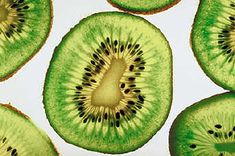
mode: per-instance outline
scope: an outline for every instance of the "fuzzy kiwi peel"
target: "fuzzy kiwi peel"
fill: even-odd
[[[156,0],[107,0],[111,5],[117,8],[126,12],[128,12],[138,14],[152,14],[164,11],[172,7],[180,2],[180,0],[160,0],[162,1]]]
[[[225,93],[218,95],[216,95],[198,102],[187,108],[178,115],[173,124],[170,131],[169,144],[170,152],[172,156],[192,156],[211,155],[216,156],[235,155],[235,97],[235,93],[231,92],[232,93]]]
[[[235,44],[234,40],[235,36],[235,1],[225,0],[201,0],[194,20],[193,28],[191,34],[191,46],[195,56],[199,64],[208,77],[215,83],[225,89],[233,91],[235,90],[235,48]]]
[[[0,151],[1,155],[10,156],[30,156],[28,155],[35,156],[42,155],[53,156],[57,156],[59,155],[56,149],[50,139],[45,133],[45,132],[35,126],[29,117],[20,111],[8,104],[0,104],[0,112],[1,116],[0,121]]]
[[[67,142],[86,149],[106,153],[123,153],[133,151],[142,146],[162,127],[169,113],[172,99],[172,59],[171,50],[168,42],[162,33],[154,26],[141,17],[119,12],[103,12],[94,14],[84,19],[69,32],[55,50],[46,75],[43,97],[43,101],[48,120],[56,132]]]
[[[38,52],[45,42],[48,36],[51,29],[53,16],[52,9],[52,4],[51,0],[43,0],[45,1],[37,0],[1,0],[0,3],[0,81],[4,81],[12,76],[24,65]]]

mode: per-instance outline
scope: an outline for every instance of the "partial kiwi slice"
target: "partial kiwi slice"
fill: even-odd
[[[235,0],[201,0],[194,22],[191,37],[192,44],[192,48],[197,59],[200,65],[206,74],[217,84],[226,89],[234,91],[235,89],[235,27]]]
[[[1,114],[0,121],[0,150],[1,156],[57,156],[59,155],[51,141],[47,135],[41,130],[34,125],[29,117],[25,115],[10,105],[6,105],[0,104],[0,116]]]
[[[33,56],[41,47],[45,41],[49,33],[51,26],[52,11],[51,8],[51,0],[0,0],[0,82],[10,77],[29,60],[33,57]]]
[[[80,21],[63,39],[55,51],[48,70],[45,82],[44,91],[44,100],[46,114],[52,126],[60,136],[69,143],[91,150],[106,153],[122,153],[135,150],[145,144],[163,125],[168,115],[170,109],[172,98],[172,57],[170,48],[168,42],[162,33],[156,27],[140,17],[124,13],[116,12],[102,12],[90,16]]]
[[[176,119],[171,127],[169,140],[170,144],[170,152],[172,156],[230,156],[235,155],[235,93],[225,93],[223,94],[217,95],[201,101],[185,109]]]
[[[180,0],[108,0],[109,3],[113,5],[113,6],[125,11],[140,14],[151,14],[163,11],[168,9],[177,4]]]

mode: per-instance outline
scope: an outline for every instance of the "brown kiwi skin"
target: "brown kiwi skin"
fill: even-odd
[[[172,94],[170,101],[170,108],[167,113],[168,115],[165,121],[162,125],[160,129],[158,131],[162,130],[161,129],[164,125],[166,121],[169,116],[171,110],[173,99],[173,86],[174,80],[173,75],[174,71],[173,66],[173,57],[172,53],[170,54],[172,62],[171,65],[171,82],[171,96]],[[137,148],[136,149],[130,150],[127,152],[123,151],[123,152],[116,153],[118,152],[110,153],[101,152],[99,153],[110,154],[115,154],[115,155],[128,153],[132,153],[141,148],[146,144],[148,143],[149,140],[151,140],[156,134],[156,133],[150,137],[148,141],[145,142],[145,143]],[[46,78],[49,72],[50,68],[48,67],[44,81],[44,82],[43,88],[42,95],[44,95],[44,93],[46,85]],[[66,39],[67,37],[67,34],[77,26],[75,24],[75,26],[70,28],[66,34],[65,36],[63,36],[60,42]],[[44,110],[47,118],[51,127],[53,127],[53,123],[49,121],[49,114],[48,116],[47,111],[45,105],[44,106]],[[52,54],[52,59],[51,59],[49,64],[54,61],[53,60],[53,59],[56,54],[58,46],[57,45],[54,49],[53,56]],[[62,138],[63,135],[60,132],[53,128],[54,131]],[[63,138],[64,141],[69,144],[74,145],[74,144],[65,138]],[[167,42],[171,51],[172,51],[172,49],[168,40],[167,41]],[[84,147],[81,147],[84,149],[88,151],[92,151],[89,149],[89,150]],[[43,97],[42,103],[45,103],[45,99]],[[94,13],[90,15],[94,15],[99,13]],[[88,17],[88,16],[82,19],[83,20]],[[94,149],[93,152],[96,152]],[[101,13],[103,12],[98,12]],[[81,21],[78,23],[79,24]]]
[[[15,74],[26,64],[36,55],[45,44],[47,40],[50,35],[51,30],[52,30],[54,15],[53,8],[53,4],[52,0],[50,0],[51,12],[50,11],[51,17],[50,27],[47,35],[46,38],[42,44],[34,53],[34,54],[29,57],[24,63],[19,66],[12,72],[4,77],[0,78],[0,82],[2,82],[9,79],[10,78]]]
[[[113,3],[111,0],[107,0],[113,7],[118,8],[118,9],[127,13],[139,14],[146,15],[150,15],[154,14],[167,10],[172,7],[179,3],[181,0],[176,0],[168,5],[167,5],[164,7],[148,11],[138,11],[130,10],[126,10],[118,5]]]
[[[11,110],[12,110],[18,114],[23,117],[27,120],[31,120],[31,118],[16,108],[11,105],[10,103],[8,104],[4,104],[0,103],[1,106],[8,108]],[[61,155],[58,151],[58,150],[55,146],[51,140],[52,139],[49,139],[51,144],[51,146],[52,144],[58,156],[62,156]],[[40,128],[39,130],[41,130]]]

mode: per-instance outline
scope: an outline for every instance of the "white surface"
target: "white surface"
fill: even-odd
[[[0,103],[10,103],[30,116],[36,124],[47,132],[57,147],[62,156],[103,156],[103,154],[88,151],[78,147],[68,144],[60,138],[50,126],[46,118],[43,107],[42,98],[43,87],[45,75],[54,49],[59,43],[64,35],[76,24],[83,18],[94,13],[102,11],[111,11],[118,10],[107,3],[106,0],[94,0],[90,1],[82,0],[54,0],[54,18],[53,27],[49,38],[44,46],[36,56],[11,78],[4,82],[0,82]],[[191,28],[199,1],[186,0],[182,0],[179,4],[168,10],[157,14],[146,16],[142,16],[158,27],[165,35],[170,43],[173,51],[174,65],[174,98],[170,114],[165,124],[159,132],[145,145],[141,148],[133,152],[121,155],[124,156],[169,156],[168,143],[168,135],[171,124],[178,114],[185,108],[193,103],[218,93],[225,92],[219,87],[214,84],[202,71],[196,61],[191,50],[189,40]]]

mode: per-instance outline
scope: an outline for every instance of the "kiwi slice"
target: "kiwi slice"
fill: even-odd
[[[225,93],[223,94],[217,95],[201,101],[185,109],[176,119],[171,127],[169,140],[170,144],[170,151],[172,156],[230,156],[235,155],[235,93]]]
[[[0,0],[0,82],[10,77],[29,60],[30,60],[33,56],[41,47],[45,41],[49,33],[51,26],[52,11],[51,10],[51,0]]]
[[[162,33],[154,26],[141,17],[119,12],[102,12],[90,16],[80,21],[63,39],[55,51],[48,70],[45,82],[44,91],[44,100],[46,114],[52,126],[59,135],[67,142],[91,150],[106,153],[122,153],[135,150],[145,144],[163,125],[168,115],[170,109],[172,98],[172,57],[170,48],[168,42]]]
[[[45,133],[34,125],[29,117],[25,115],[10,105],[6,105],[0,104],[0,115],[1,113],[0,122],[0,150],[1,156],[55,156],[59,155],[51,141]]]
[[[168,9],[173,6],[177,4],[180,0],[108,0],[109,3],[115,7],[116,7],[122,10],[129,12],[140,14],[151,14],[163,11]]]
[[[201,0],[195,19],[193,26],[191,37],[192,44],[192,48],[197,59],[200,65],[206,74],[217,84],[226,89],[234,91],[235,89],[235,40],[235,1],[227,0]]]

